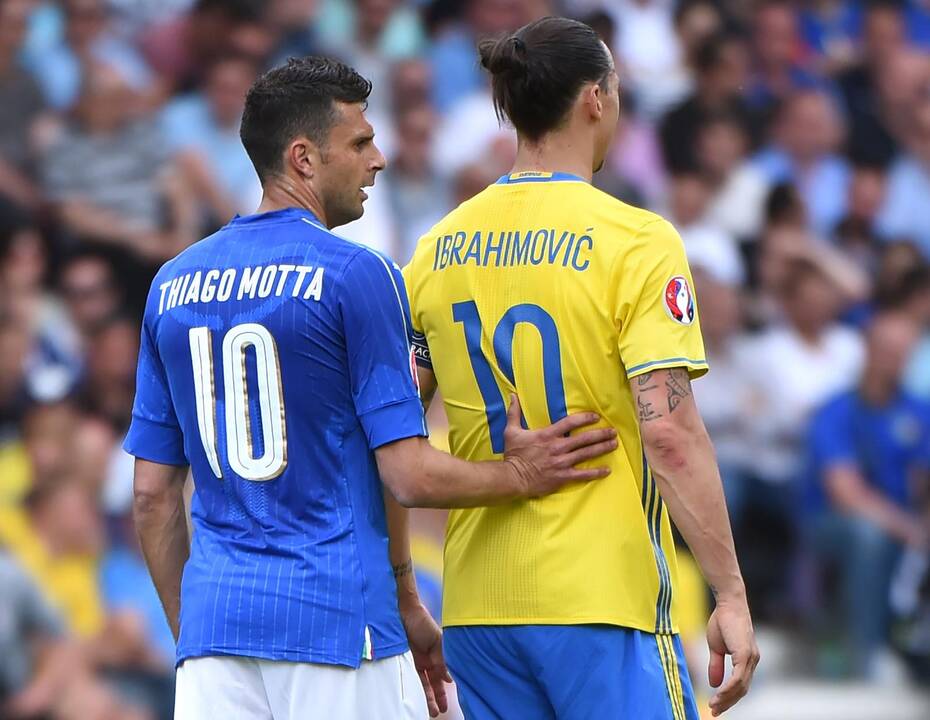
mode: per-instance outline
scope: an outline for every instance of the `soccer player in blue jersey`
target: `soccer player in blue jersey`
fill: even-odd
[[[240,135],[264,185],[264,197],[256,214],[238,218],[163,266],[154,280],[145,309],[133,420],[124,446],[136,457],[134,512],[144,554],[178,643],[176,718],[325,718],[329,720],[422,718],[445,707],[440,633],[418,600],[410,569],[404,505],[473,506],[550,493],[568,482],[604,477],[606,470],[573,467],[616,448],[615,432],[602,429],[568,434],[597,420],[592,413],[573,415],[540,432],[521,429],[518,403],[510,410],[504,462],[467,463],[430,448],[413,369],[407,297],[399,269],[380,254],[337,237],[329,230],[361,216],[366,187],[385,163],[363,113],[371,84],[342,63],[307,57],[266,73],[249,91]],[[191,509],[193,533],[190,537],[181,494],[189,466],[195,486]]]

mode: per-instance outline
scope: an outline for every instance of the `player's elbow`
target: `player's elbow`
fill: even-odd
[[[654,469],[669,473],[682,470],[687,467],[690,456],[695,446],[697,438],[694,429],[666,417],[643,423],[641,429],[644,449],[648,460]]]
[[[385,483],[389,491],[396,501],[402,506],[406,508],[423,507],[423,497],[416,485],[408,480],[393,482],[389,482],[385,478]]]
[[[413,438],[395,442],[378,448],[375,453],[380,476],[384,485],[398,503],[406,508],[422,507],[425,499],[421,456],[422,450],[420,438]]]
[[[136,518],[153,516],[166,508],[174,508],[181,499],[181,487],[173,483],[166,483],[159,478],[155,478],[144,474],[137,473],[134,478],[133,489],[133,513]]]

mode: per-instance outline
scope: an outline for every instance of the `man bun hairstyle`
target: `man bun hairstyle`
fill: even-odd
[[[290,58],[285,65],[272,69],[259,77],[248,92],[240,127],[240,137],[260,179],[264,182],[267,177],[280,173],[284,151],[296,137],[304,135],[322,150],[326,148],[330,130],[338,116],[335,102],[352,103],[365,103],[372,89],[371,82],[343,63],[327,57],[311,56],[300,58]]]
[[[584,84],[593,81],[606,88],[606,80],[614,64],[596,32],[584,23],[561,17],[546,17],[524,26],[511,35],[480,41],[479,46],[480,63],[492,75],[492,93],[496,113],[500,120],[509,119],[519,134],[535,142],[561,124]]]

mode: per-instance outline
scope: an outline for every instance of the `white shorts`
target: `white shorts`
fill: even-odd
[[[428,715],[425,696],[410,653],[362,663],[358,670],[342,666],[265,660],[239,657],[217,656],[187,659],[177,670],[175,720],[424,720]]]

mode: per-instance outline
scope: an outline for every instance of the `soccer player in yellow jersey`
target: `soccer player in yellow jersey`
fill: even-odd
[[[670,518],[685,537],[717,599],[708,627],[713,715],[723,712],[745,694],[759,658],[712,447],[694,403],[690,382],[707,371],[690,273],[679,235],[662,217],[620,202],[590,186],[592,173],[602,165],[619,116],[618,79],[608,50],[588,26],[562,18],[546,18],[480,47],[482,65],[491,73],[495,106],[517,129],[519,148],[513,172],[451,212],[422,239],[405,274],[416,338],[422,396],[429,399],[438,384],[449,418],[451,452],[473,461],[500,457],[510,394],[519,394],[528,427],[542,427],[575,410],[593,410],[619,431],[620,447],[607,458],[612,474],[603,481],[567,487],[549,497],[451,512],[445,544],[443,617],[445,654],[469,720],[696,719],[698,714],[676,631],[675,558]],[[732,655],[733,671],[724,683],[724,656]]]

